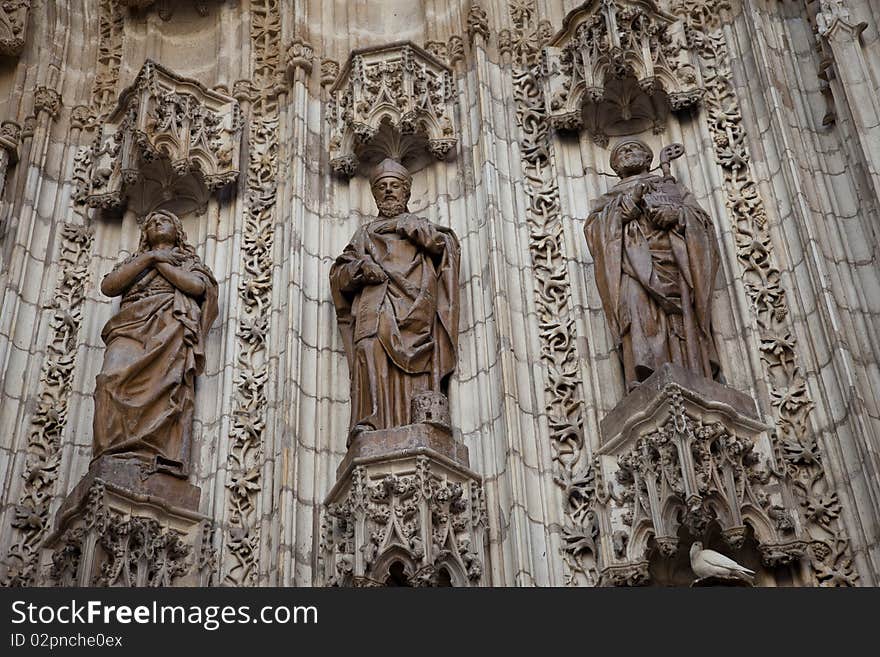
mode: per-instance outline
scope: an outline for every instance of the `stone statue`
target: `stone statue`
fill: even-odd
[[[204,348],[207,332],[217,315],[218,286],[210,270],[201,261],[187,240],[181,221],[171,212],[157,210],[144,219],[138,251],[119,264],[103,279],[101,290],[106,296],[122,296],[119,312],[107,322],[101,334],[106,347],[102,370],[96,379],[93,453],[95,459],[105,455],[138,458],[163,471],[184,477],[189,472],[195,379],[204,370]]]
[[[445,394],[449,376],[455,368],[459,309],[458,289],[460,246],[453,231],[407,212],[412,178],[404,167],[391,159],[384,159],[369,179],[380,216],[362,224],[330,270],[331,290],[350,368],[352,403],[349,442],[361,431],[388,429],[414,423],[413,402],[426,393]]]
[[[683,150],[679,144],[667,146],[660,155],[664,176],[649,174],[653,157],[651,148],[639,140],[627,140],[615,145],[609,163],[622,180],[595,202],[585,225],[586,240],[595,263],[596,282],[608,322],[621,354],[627,391],[631,391],[663,364],[669,362],[708,378],[716,378],[720,372],[711,330],[711,303],[713,284],[720,260],[710,217],[696,202],[690,192],[669,174],[669,160],[682,154]]]

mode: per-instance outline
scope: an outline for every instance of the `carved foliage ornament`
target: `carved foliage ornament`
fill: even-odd
[[[61,95],[53,89],[46,87],[36,87],[34,94],[34,107],[35,113],[45,112],[51,117],[56,117],[61,108],[62,104]]]
[[[790,326],[789,309],[777,266],[765,208],[749,165],[750,155],[741,111],[733,86],[729,49],[719,20],[728,3],[723,0],[705,0],[696,3],[685,0],[674,0],[674,10],[685,19],[692,46],[698,54],[706,89],[704,102],[707,123],[713,138],[716,159],[723,173],[723,182],[737,246],[737,257],[743,269],[743,281],[758,326],[762,361],[771,385],[771,400],[775,413],[774,443],[794,486],[805,527],[811,538],[810,555],[815,576],[822,585],[854,585],[858,580],[849,543],[842,524],[839,499],[825,473],[822,454],[816,437],[810,430],[809,415],[814,406],[807,389],[807,382],[796,355],[796,340]]]
[[[328,117],[331,127],[330,158],[334,170],[345,175],[354,175],[357,166],[361,148],[370,144],[384,122],[401,135],[419,135],[427,139],[426,148],[437,159],[444,159],[458,142],[452,120],[454,89],[451,70],[427,51],[409,42],[399,43],[353,52],[332,88]],[[399,153],[385,155],[400,158]]]
[[[82,320],[82,308],[85,300],[93,235],[80,209],[73,220],[66,221],[61,228],[58,277],[50,306],[51,314],[46,355],[40,374],[40,384],[30,425],[25,467],[22,475],[24,482],[11,523],[14,529],[12,546],[4,561],[6,571],[1,585],[31,585],[35,582],[39,548],[50,524],[49,509],[54,496],[61,458],[62,435],[66,426],[69,400],[74,376],[77,339]],[[77,154],[74,167],[75,183],[84,180],[88,152],[84,149]]]
[[[264,444],[270,375],[267,354],[272,305],[273,251],[277,195],[279,132],[277,105],[273,96],[280,65],[277,41],[281,22],[278,0],[261,0],[251,5],[254,15],[250,34],[255,74],[253,89],[257,97],[251,108],[246,207],[242,235],[242,273],[238,291],[239,310],[236,337],[236,364],[234,402],[227,460],[225,549],[222,555],[222,584],[239,586],[256,584],[259,578],[260,530],[259,502],[263,488]]]
[[[652,124],[657,131],[662,129],[668,111],[686,108],[698,103],[703,93],[699,72],[687,47],[682,22],[674,16],[659,10],[653,0],[589,0],[566,16],[562,29],[542,51],[541,73],[548,116],[555,128],[577,130],[583,126],[586,105],[588,129],[605,144],[608,134],[633,134]]]
[[[18,56],[24,47],[28,16],[32,0],[3,0],[0,4],[0,55]]]
[[[563,555],[568,569],[567,584],[594,584],[598,576],[594,567],[595,544],[598,528],[592,504],[596,482],[588,463],[584,465],[583,406],[570,289],[563,247],[564,239],[557,178],[551,156],[552,142],[541,87],[535,77],[533,65],[548,32],[537,19],[535,0],[518,0],[509,6],[515,30],[509,36],[510,52],[516,64],[512,71],[526,192],[530,201],[526,214],[530,237],[530,249],[535,280],[536,304],[540,321],[541,359],[545,369],[545,405],[554,459],[554,478],[566,495]]]
[[[92,86],[89,126],[104,118],[112,110],[117,98],[117,88],[122,57],[125,11],[115,0],[100,0],[98,19],[98,30],[99,34],[97,64]]]
[[[131,87],[124,91],[115,109],[102,126],[92,147],[91,175],[82,196],[91,207],[118,207],[124,203],[127,187],[139,181],[142,169],[150,163],[160,159],[167,160],[175,175],[179,177],[194,174],[208,190],[217,189],[235,180],[239,173],[240,132],[243,122],[238,102],[229,96],[207,89],[197,82],[177,76],[158,64],[148,60]]]

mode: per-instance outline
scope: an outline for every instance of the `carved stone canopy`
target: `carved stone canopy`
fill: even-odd
[[[6,0],[0,4],[0,55],[16,56],[20,54],[25,44],[26,29],[31,0]]]
[[[400,42],[379,47],[353,51],[332,87],[329,114],[331,129],[330,153],[331,165],[336,172],[350,177],[356,173],[359,164],[390,157],[399,161],[411,160],[425,150],[438,159],[444,159],[457,143],[453,120],[452,101],[454,93],[451,69],[427,51],[410,42]]]
[[[607,144],[608,136],[638,133],[651,126],[658,132],[662,130],[670,110],[679,110],[698,104],[704,92],[699,71],[686,44],[684,27],[679,19],[660,10],[654,0],[588,0],[567,15],[562,28],[543,50],[540,69],[547,111],[553,126],[558,129],[579,130],[585,126],[599,143]]]
[[[243,122],[239,104],[234,98],[206,88],[196,81],[179,76],[149,59],[132,85],[122,93],[116,106],[100,129],[91,148],[89,174],[84,188],[79,191],[82,199],[92,207],[114,208],[133,201],[137,212],[145,213],[176,197],[192,197],[197,206],[204,203],[209,193],[236,180],[240,170],[240,134]],[[173,208],[182,213],[194,208]]]

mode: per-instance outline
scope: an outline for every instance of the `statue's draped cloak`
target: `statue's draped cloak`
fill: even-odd
[[[409,424],[412,397],[423,390],[443,391],[448,375],[455,369],[459,306],[458,300],[459,244],[453,232],[409,213],[403,213],[393,218],[379,218],[361,226],[331,268],[330,277],[332,294],[349,364],[352,402],[351,428],[384,429]],[[388,278],[380,284],[365,284],[361,265],[370,262],[377,264]]]
[[[611,332],[621,353],[628,390],[646,378],[663,363],[670,362],[714,379],[720,370],[711,330],[711,300],[714,281],[720,260],[710,216],[696,204],[689,191],[677,182],[663,182],[659,176],[640,175],[622,181],[596,201],[587,220],[584,231],[595,265],[596,282]],[[622,204],[639,182],[650,190],[662,187],[665,192],[680,196],[679,225],[668,231],[655,227],[644,214],[624,224]]]
[[[141,457],[147,460],[161,459],[162,463],[185,473],[189,466],[196,376],[204,370],[204,345],[208,330],[218,314],[218,286],[209,269],[193,254],[175,250],[183,259],[180,268],[200,278],[206,290],[200,299],[193,298],[177,289],[153,268],[149,269],[124,292],[118,313],[109,320],[102,331],[102,338],[106,345],[103,368],[96,378],[94,432],[94,457],[111,454]]]

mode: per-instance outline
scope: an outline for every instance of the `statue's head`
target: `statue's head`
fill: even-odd
[[[138,251],[143,252],[160,248],[179,248],[187,251],[191,250],[187,242],[187,238],[181,221],[177,215],[167,210],[157,210],[150,213],[141,223],[141,235]]]
[[[385,158],[374,170],[370,178],[371,188],[380,216],[393,217],[407,210],[411,191],[412,178],[407,169],[393,159]]]
[[[654,156],[653,152],[647,144],[638,139],[630,139],[619,142],[612,150],[610,156],[610,167],[622,178],[649,171]]]

